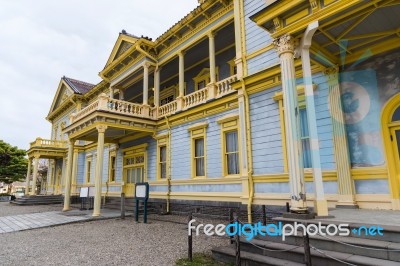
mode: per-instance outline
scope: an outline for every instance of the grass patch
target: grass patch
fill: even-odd
[[[196,253],[194,254],[193,255],[193,259],[191,262],[187,259],[189,258],[182,258],[176,261],[176,266],[226,266],[231,264],[227,264],[215,261],[211,256],[212,255],[208,255],[200,253]]]

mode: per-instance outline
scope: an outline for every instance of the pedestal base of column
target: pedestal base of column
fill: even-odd
[[[356,202],[353,195],[339,195],[339,199],[336,205],[336,208],[356,209],[360,208],[359,207]]]
[[[392,199],[392,209],[395,210],[400,210],[400,199]]]
[[[70,208],[63,208],[63,210],[61,211],[65,212],[71,210]]]
[[[178,96],[176,99],[177,103],[177,111],[181,111],[183,109],[184,105],[183,97]]]
[[[208,96],[207,101],[209,101],[215,99],[217,95],[217,87],[215,83],[210,83],[207,85],[208,89]]]
[[[292,212],[288,213],[283,213],[283,218],[295,219],[304,220],[308,220],[313,219],[315,218],[315,214],[314,212],[302,213],[295,213]]]
[[[97,213],[93,212],[92,217],[99,217],[100,215],[100,213],[95,212]]]
[[[150,106],[146,104],[143,104],[142,106],[142,110],[143,114],[142,112],[143,117],[147,118],[150,117]]]
[[[328,209],[328,205],[327,200],[314,200],[314,211],[316,214],[316,218],[334,218],[334,216],[330,215],[329,214]]]

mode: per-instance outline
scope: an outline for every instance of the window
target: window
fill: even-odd
[[[177,89],[178,91],[177,86],[173,85],[174,86],[167,87],[163,89],[161,89],[159,97],[160,99],[160,106],[167,104],[175,100],[177,93],[178,95]]]
[[[194,87],[195,91],[200,90],[206,87],[210,82],[210,69],[208,68],[203,68],[198,74],[198,75],[193,78],[194,83]],[[217,66],[215,70],[216,72],[216,79],[214,80],[218,81],[218,73],[219,71]]]
[[[237,67],[235,63],[235,58],[231,59],[231,60],[227,62],[230,67],[230,75],[232,76],[237,74]]]
[[[240,169],[239,134],[239,126],[238,128],[239,123],[237,114],[233,114],[224,117],[218,120],[218,123],[221,124],[221,130],[222,152],[223,174],[224,176],[239,175],[240,173]]]
[[[159,149],[159,162],[160,176],[158,176],[162,179],[166,179],[167,175],[167,160],[166,156],[167,152],[167,147],[165,146],[160,146]]]
[[[208,126],[208,122],[201,122],[190,126],[187,130],[190,132],[191,140],[191,172],[193,178],[200,177],[206,177],[206,138],[206,129]]]
[[[115,182],[116,176],[116,152],[114,151],[110,153],[109,166],[109,182]]]
[[[168,163],[169,165],[168,150],[169,135],[168,133],[164,133],[158,135],[154,137],[157,141],[157,179],[162,180],[166,180],[168,177]]]
[[[302,146],[302,151],[303,167],[306,168],[311,168],[312,166],[311,156],[310,141],[308,128],[308,124],[307,113],[305,108],[301,108],[300,111],[300,126],[301,136],[300,134]]]
[[[86,183],[90,183],[91,171],[91,158],[88,158],[86,162]]]
[[[239,158],[238,139],[238,135],[237,130],[233,131],[227,132],[225,134],[225,158],[227,173],[229,175],[234,175],[239,174]]]
[[[298,101],[300,121],[300,135],[302,147],[302,152],[303,168],[311,168],[312,166],[311,155],[310,140],[308,128],[308,122],[304,92],[304,85],[298,85],[297,87]],[[288,170],[287,154],[286,147],[286,132],[284,116],[283,96],[283,92],[277,92],[273,97],[274,100],[278,102],[279,106],[279,111],[280,115],[282,138],[282,142],[284,165],[284,171],[287,172]],[[317,89],[317,85],[313,84],[313,90]]]
[[[199,139],[194,139],[194,156],[195,172],[195,176],[197,177],[201,176],[205,176],[205,162],[204,143],[204,138],[197,138]]]

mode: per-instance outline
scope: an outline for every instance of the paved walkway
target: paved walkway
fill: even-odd
[[[103,219],[114,218],[120,217],[120,212],[116,210],[103,209],[101,216],[97,217],[92,217],[92,211],[87,211],[73,210],[66,212],[53,211],[49,212],[26,214],[0,217],[0,234],[4,233],[13,232],[32,229],[72,223],[82,221],[86,221]],[[127,213],[126,216],[132,215],[131,213]]]

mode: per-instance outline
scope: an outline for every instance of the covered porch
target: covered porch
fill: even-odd
[[[96,147],[96,157],[93,161],[94,169],[94,189],[95,191],[93,216],[100,216],[100,211],[102,194],[107,193],[109,186],[118,186],[122,188],[126,185],[123,180],[117,184],[110,184],[108,181],[104,182],[103,177],[106,176],[109,181],[108,173],[104,173],[105,155],[105,144],[115,144],[118,148],[119,143],[123,143],[141,137],[153,135],[156,130],[156,122],[124,115],[117,116],[109,113],[96,111],[90,116],[91,120],[80,120],[72,124],[63,131],[67,134],[69,140],[68,157],[68,161],[73,163],[67,165],[65,180],[65,190],[64,211],[70,210],[70,205],[71,187],[75,187],[77,193],[81,186],[93,186],[93,184],[72,184],[77,171],[77,161],[78,159],[77,152],[74,152],[77,143],[81,143],[89,144]]]
[[[50,169],[47,171],[51,171],[50,179],[51,188],[47,187],[48,183],[42,177],[41,184],[41,191],[36,191],[37,185],[39,162],[40,159],[56,160],[57,159],[64,159],[67,151],[67,142],[60,140],[53,140],[43,139],[38,137],[35,141],[30,143],[30,148],[27,153],[29,162],[28,167],[26,178],[25,195],[36,195],[42,193],[47,194],[49,191],[53,194],[58,192],[61,193],[59,186],[57,189],[55,184],[59,184],[61,180],[56,181],[57,176]],[[30,178],[33,174],[33,179],[30,185]],[[32,164],[33,166],[33,172],[32,169]],[[60,175],[58,178],[61,179]]]

